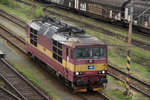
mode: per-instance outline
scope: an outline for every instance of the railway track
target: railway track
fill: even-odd
[[[0,12],[2,12],[2,15],[4,13],[3,17],[6,17],[9,20],[17,24],[17,25],[19,25],[20,27],[24,28],[24,29],[27,29],[25,27],[26,26],[26,22],[23,20],[19,18],[17,16],[11,15],[9,13],[5,12],[3,10],[0,10]],[[121,52],[118,53],[122,55],[123,53],[127,52],[124,49],[120,49]],[[145,46],[141,46],[145,48],[145,47],[147,48],[150,49],[150,46],[146,45]],[[140,58],[140,59],[143,59],[143,61],[148,61],[148,59],[145,59],[145,58]],[[52,11],[46,11],[52,13],[52,14],[56,14],[55,12],[52,12]],[[29,5],[29,3],[26,3],[26,2],[22,1],[24,3],[26,4]],[[132,60],[132,61],[137,63],[137,61],[136,60]],[[120,38],[123,39],[123,37],[116,36]],[[132,56],[137,56],[132,54]],[[11,19],[15,19],[16,21],[13,20]],[[139,42],[136,42],[137,45]],[[57,14],[59,16],[60,14]],[[109,47],[110,45],[108,45]],[[21,27],[24,26],[24,27]],[[108,32],[108,33],[110,33]],[[64,16],[64,15],[63,16]],[[9,17],[8,17],[9,16]],[[87,25],[88,26],[88,25]],[[106,33],[107,33],[107,32]],[[108,34],[109,35],[109,34]],[[141,44],[142,45],[142,44]],[[123,57],[124,57],[124,56]],[[142,64],[141,65],[142,65]],[[145,66],[145,65],[144,66]]]
[[[20,49],[23,53],[26,53],[25,46],[26,42],[25,44],[25,40],[24,40],[16,35],[16,34],[6,28],[5,26],[1,25],[0,26],[0,35],[4,38],[11,43],[16,47]]]
[[[3,29],[7,32],[10,32],[7,34],[12,34],[12,36],[11,35],[7,35],[5,36],[3,33],[2,37],[4,38],[16,47],[21,51],[26,54],[26,52],[23,48],[22,50],[22,47],[24,48],[25,47],[25,42],[22,38],[22,41],[21,38],[18,37],[11,32],[10,31],[6,31],[6,30],[5,26]],[[96,97],[95,96],[100,98],[96,99],[97,100],[110,100],[112,99],[108,99],[108,97],[104,95],[97,92],[98,93],[93,92],[95,93],[92,93],[92,95],[90,94],[86,94],[86,96],[83,94],[79,94],[83,100],[90,100],[88,97],[92,98],[90,99],[93,100],[92,97]],[[21,44],[18,42],[22,42],[22,45],[24,45],[24,47],[22,46],[18,45]],[[19,40],[15,42],[12,40],[15,40],[16,39]],[[9,36],[10,36],[12,37],[10,38]],[[14,39],[12,39],[13,37]],[[16,44],[17,42],[17,46]]]
[[[65,20],[66,20],[76,23],[80,23],[81,27],[85,27],[95,31],[100,32],[103,34],[110,36],[113,36],[120,40],[125,41],[123,42],[127,42],[128,41],[128,37],[126,36],[120,35],[122,34],[115,33],[111,31],[105,29],[99,26],[98,26],[88,23],[78,20],[74,19],[70,17],[68,17],[59,13],[54,12],[49,10],[47,10],[47,13],[51,14],[56,15],[64,19]],[[136,45],[137,46],[145,49],[150,50],[150,44],[142,42],[143,41],[137,41],[139,40],[132,39],[132,44]]]
[[[10,83],[1,73],[0,76],[0,81],[1,85],[0,86],[4,89],[8,91],[20,99],[23,99],[22,96],[12,84],[10,84]]]
[[[15,34],[14,36],[13,33],[9,31],[5,28],[4,28],[1,26],[2,27],[1,32],[3,28],[5,31],[5,32],[9,32],[6,34],[10,34],[6,36],[3,36],[5,34],[2,35],[1,33],[0,35],[4,37],[4,38],[10,42],[14,45],[24,53],[26,53],[25,48],[25,41],[19,37],[18,38]],[[150,94],[149,89],[148,90],[146,89],[146,91],[143,91],[143,86],[144,88],[147,87],[145,88],[150,88],[150,85],[139,80],[131,76],[130,78],[131,78],[133,82],[131,83],[134,83],[134,81],[138,81],[133,85],[130,85],[130,87],[131,87],[147,96],[150,97],[149,92]],[[110,65],[109,64],[110,69],[108,74],[116,78],[118,78],[118,80],[121,80],[124,81],[116,76],[120,75],[118,76],[122,75],[126,75],[125,74],[124,72],[119,70],[120,69],[117,69],[114,67]],[[8,37],[11,36],[13,36],[13,38],[16,38],[16,41],[18,40],[18,42],[17,42],[12,41],[14,40]],[[22,47],[21,45],[20,47],[18,43],[20,42],[22,42]],[[134,87],[134,85],[141,86],[139,87],[141,88],[138,87]],[[16,46],[16,42],[18,44]],[[136,85],[139,84],[141,85]],[[116,73],[118,74],[115,74]]]
[[[51,5],[53,8],[64,11],[69,13],[76,14],[79,16],[87,18],[95,19],[97,22],[101,22],[106,24],[109,25],[116,27],[118,27],[118,28],[123,30],[128,31],[128,27],[127,26],[123,27],[119,22],[119,24],[115,24],[111,22],[106,21],[106,19],[104,20],[102,20],[96,17],[92,17],[88,15],[86,15],[81,12],[76,11],[71,9],[71,10],[67,8],[63,7],[58,4],[54,3],[50,3],[46,2],[47,3],[41,2],[40,3],[44,5],[49,6]],[[150,34],[147,33],[134,30],[132,30],[136,33],[134,34],[141,34],[139,35],[143,34],[142,35],[150,37]],[[38,1],[34,1],[38,3],[40,2]]]
[[[0,86],[0,96],[1,100],[22,100],[7,90]]]
[[[83,100],[111,100],[109,97],[101,93],[97,92],[88,92],[86,93],[78,93],[78,95],[82,97]]]
[[[8,18],[10,19],[6,18],[9,20],[13,22],[19,26],[23,28],[25,29],[26,28],[21,26],[24,25],[22,26],[26,26],[26,23],[21,19],[16,19],[18,18],[16,16],[10,15],[10,14],[5,12],[1,10],[0,11],[1,11],[6,14],[2,16],[5,17],[5,16],[8,17],[5,15],[12,16]],[[126,52],[122,49],[119,51],[123,52],[118,54],[122,54]],[[146,61],[148,61],[148,59],[140,58]],[[13,18],[17,20],[19,21],[17,21],[12,20]],[[19,22],[24,22],[21,24],[17,23]],[[25,41],[22,42],[25,44]],[[126,57],[124,56],[122,55],[122,57]],[[6,28],[4,27],[3,27],[4,29]],[[134,61],[134,62],[138,63],[135,61]],[[4,30],[7,31],[9,30]],[[14,18],[15,16],[16,18]],[[143,66],[145,66],[144,64]],[[14,33],[14,35],[15,35],[15,34]],[[16,35],[16,37],[17,37],[17,36]],[[7,38],[7,37],[6,36],[6,38]],[[19,37],[19,39],[20,39],[20,38]],[[21,41],[22,41],[22,40],[21,39]],[[25,52],[25,51],[24,50],[24,52]],[[133,54],[132,53],[132,55],[133,55]],[[140,63],[139,62],[139,64],[140,64]]]
[[[5,89],[7,93],[8,90],[10,95],[11,94],[16,97],[20,99],[25,99],[23,97],[13,85],[1,74],[0,73],[0,78],[1,86],[0,86],[4,91]]]
[[[132,60],[131,61],[138,64],[142,66],[148,66],[145,64],[149,62],[149,59],[147,58],[141,57],[141,56],[137,58],[142,59],[139,61],[134,58],[137,57],[138,54],[136,53],[132,53],[131,56],[132,56]],[[119,50],[114,52],[118,54],[123,58],[126,59],[127,55],[126,51],[127,53],[127,51],[121,48],[119,48],[117,49]]]
[[[21,19],[16,16],[9,14],[6,12],[2,10],[0,10],[0,14],[3,18],[4,17],[12,22],[25,29],[26,27],[26,22],[25,21]]]
[[[136,78],[132,76],[130,76],[129,79],[130,79],[130,83],[129,86],[135,90],[142,93],[147,96],[150,97],[150,84],[147,84],[147,83]],[[124,82],[126,81],[124,81],[126,77],[126,73],[118,69],[113,66],[109,65],[108,74],[116,79],[120,81]]]
[[[87,28],[95,31],[100,32],[103,34],[110,36],[112,36],[116,37],[116,38],[126,42],[128,41],[128,37],[117,33],[111,31],[103,28],[100,26],[95,25],[79,20],[75,19],[71,17],[66,16],[66,15],[55,12],[53,11],[47,10],[45,11],[51,15],[55,15],[60,17],[64,19],[65,20],[70,21],[74,23],[79,24],[79,22],[81,27],[85,27]],[[150,44],[145,42],[140,41],[135,39],[132,39],[132,44],[145,49],[150,50]],[[29,6],[33,6],[36,7],[36,6],[27,2],[23,1],[20,0],[19,2],[23,3]],[[49,6],[51,5],[47,5],[43,4],[43,6]],[[51,7],[55,7],[53,4]]]
[[[55,15],[60,17],[64,19],[65,20],[71,21],[72,22],[78,24],[80,23],[81,27],[85,27],[95,31],[100,32],[103,34],[110,36],[113,36],[120,40],[125,41],[123,42],[127,42],[128,41],[128,37],[117,33],[111,31],[103,28],[100,26],[95,25],[79,20],[75,19],[71,17],[69,17],[65,15],[52,11],[48,10],[46,10],[46,12],[52,15]],[[132,44],[138,46],[136,47],[140,47],[144,49],[150,50],[150,44],[145,42],[140,41],[135,39],[132,39]],[[19,0],[18,2],[20,2],[26,4],[26,5],[36,7],[36,6],[24,1]],[[45,5],[44,3],[43,5]],[[53,5],[52,7],[54,7]],[[19,20],[21,20],[20,18]]]
[[[8,62],[3,59],[1,59],[0,62],[0,66],[1,70],[0,71],[1,75],[3,78],[3,79],[7,80],[7,81],[10,85],[11,86],[15,88],[16,88],[16,90],[20,95],[22,98],[19,99],[24,100],[51,100],[46,96],[37,88],[33,85],[25,78],[11,66]]]

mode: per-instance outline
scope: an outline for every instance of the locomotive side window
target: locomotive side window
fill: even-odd
[[[57,46],[57,41],[53,40],[53,45],[56,46]]]
[[[37,30],[36,30],[32,28],[30,28],[30,43],[34,45],[35,46],[37,46]]]
[[[57,41],[53,40],[53,58],[60,62],[61,64],[62,62],[62,44]]]

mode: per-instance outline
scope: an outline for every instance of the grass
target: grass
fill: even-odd
[[[150,52],[141,48],[133,48],[133,54],[136,55],[138,55],[132,58],[136,60],[136,58],[138,62],[144,62],[140,60],[143,58],[141,57],[146,57],[144,58],[149,59],[150,57]],[[108,42],[108,44],[115,44],[116,46],[116,43],[118,43],[119,46],[121,44],[124,45],[122,44],[127,45],[127,43],[122,42],[120,44],[120,41],[118,42],[116,42],[116,40],[116,38],[113,39],[115,41],[114,43],[110,43],[113,41]],[[73,16],[71,12],[71,14],[69,12],[69,14],[66,12],[64,13],[68,15],[72,15],[70,16],[74,18],[81,19],[79,18],[78,17],[78,16],[73,14]],[[53,8],[50,8],[56,12],[58,12],[62,13],[62,11],[61,10],[57,10]],[[91,23],[90,21],[95,22],[93,20],[87,19],[84,21]],[[107,28],[111,26],[100,25],[105,27]],[[94,31],[95,34],[99,35],[99,32],[95,33]],[[146,52],[144,54],[142,53],[141,55],[141,52]],[[121,29],[115,28],[116,31],[116,29],[119,30]],[[142,38],[140,38],[143,40],[146,40]],[[103,41],[109,41],[107,40],[109,39],[105,40]],[[114,28],[113,26],[112,29],[115,29]],[[82,20],[85,19],[84,17]],[[112,39],[113,38],[109,37],[112,38],[110,40],[112,40]]]
[[[42,11],[42,7],[38,7],[38,5],[35,11],[35,16],[40,18],[40,17],[44,16],[44,12]]]
[[[25,21],[29,21],[33,19],[34,17],[33,13],[31,13],[31,9],[33,12],[32,8],[22,4],[17,4],[20,6],[15,7],[11,7],[4,5],[0,4],[0,9],[4,10],[11,14],[13,14],[25,20]],[[25,14],[25,12],[26,12],[26,13]],[[27,14],[27,12],[28,12],[28,13]]]
[[[104,41],[105,41],[106,44],[119,45],[127,46],[127,43],[126,43],[122,41],[117,39],[117,38],[110,36],[103,35],[102,33],[93,31],[94,30],[87,29],[87,33],[93,36],[95,36]],[[145,59],[149,59],[150,57],[150,51],[144,49],[139,47],[133,47],[131,52],[133,53],[131,54],[135,56],[133,56],[132,57],[136,56],[135,57],[141,58],[144,57]],[[111,48],[111,50],[115,50],[122,49],[126,51],[127,49],[127,47],[120,47],[114,46],[109,48]],[[143,52],[145,53],[140,53]]]
[[[72,18],[82,21],[86,22],[90,24],[93,24],[94,25],[103,27],[105,29],[112,31],[112,32],[126,36],[129,35],[127,33],[129,32],[123,29],[119,29],[119,28],[115,26],[111,26],[102,22],[95,21],[94,19],[89,18],[81,16],[77,15],[79,14],[69,13],[68,15],[68,12],[63,10],[52,8],[47,8],[50,10],[55,12],[60,13],[64,15],[66,15]],[[144,37],[142,36],[142,37],[145,38],[144,41],[141,37],[141,36],[141,35],[140,35],[133,33],[133,38],[132,36],[133,39],[145,42],[150,43],[149,38],[145,37]],[[37,3],[33,3],[36,4],[37,6]],[[25,1],[27,0],[22,0]]]
[[[115,79],[111,76],[107,76],[108,80],[110,80],[119,85],[124,86],[124,83],[120,81],[116,80],[113,80]]]
[[[111,46],[107,49],[109,49],[109,53],[108,51],[109,56],[109,60],[110,64],[117,66],[117,68],[119,68],[125,71],[126,69],[126,58],[124,58],[118,53],[120,53],[119,49],[127,50],[127,47],[115,47]],[[24,7],[18,8],[13,9],[4,5],[0,5],[0,8],[3,9],[24,19],[27,21],[34,19],[35,16],[31,14],[30,9],[31,11],[32,7],[30,7],[23,5],[19,4]],[[126,45],[128,44],[114,37],[105,35],[100,32],[95,31],[88,29],[86,29],[88,35],[89,34],[95,36],[102,40],[106,43],[108,44],[119,45]],[[131,63],[132,74],[138,77],[140,79],[149,82],[149,78],[148,80],[147,77],[142,77],[145,76],[149,76],[150,72],[149,73],[149,68],[145,68],[147,67],[141,65],[134,62]],[[74,14],[67,13],[61,10],[57,10],[53,8],[50,8],[50,10],[57,11],[55,12],[66,14],[74,18],[80,19],[80,20],[88,22],[96,25],[100,25],[111,30],[112,31],[113,29],[116,33],[117,32],[125,33],[125,31],[123,30],[108,26],[101,23],[93,22],[93,20],[88,18],[80,17]],[[132,54],[133,56],[131,58],[138,61],[139,62],[144,63],[142,64],[147,64],[147,62],[143,61],[142,57],[143,58],[149,59],[150,57],[150,51],[143,49],[139,47],[136,47],[132,48]],[[40,86],[42,86],[42,83],[38,82],[38,80],[37,79],[29,75],[29,79],[33,81]],[[133,37],[134,39],[139,38],[138,40],[141,40],[146,42],[150,42],[148,39],[143,39],[143,36],[141,39],[138,35]],[[54,15],[50,15],[53,16],[54,16],[59,19],[63,20],[62,18]],[[76,23],[68,22],[76,25],[80,25],[77,23]],[[116,95],[120,92],[115,92],[114,95]],[[46,91],[48,91],[47,88],[44,87],[44,86],[42,87],[46,89]],[[123,84],[121,83],[116,83],[121,85]],[[23,73],[27,73],[27,70],[26,72]],[[24,69],[19,69],[22,70]],[[49,92],[51,92],[50,90]]]
[[[0,86],[4,87],[2,86],[6,85],[4,83],[0,81]]]
[[[29,15],[31,14],[30,11],[32,8],[33,7],[29,7],[19,3],[19,4],[21,8],[17,8],[13,9],[9,7],[2,5],[1,8],[2,8],[26,20],[29,20],[34,19],[35,16],[33,15]],[[120,66],[126,66],[126,59],[121,57],[118,53],[119,53],[119,50],[117,49],[121,49],[120,48],[126,51],[128,49],[125,47],[109,47],[109,60],[111,64],[116,65],[121,68],[123,67]],[[128,44],[114,37],[105,35],[99,32],[94,31],[89,29],[86,29],[87,33],[93,36],[95,36],[104,41],[106,41],[104,42],[108,44],[119,45],[126,45]],[[142,58],[145,57],[143,58],[149,59],[150,57],[150,52],[141,48],[137,47],[132,49],[132,54],[134,54],[131,58],[139,62],[141,62],[146,65],[147,63],[148,62],[144,62]],[[141,73],[145,73],[148,74],[147,70],[148,69],[144,67],[146,66],[142,66],[138,64],[134,63],[132,63],[133,68]],[[53,8],[50,9],[58,12],[62,12],[60,9],[60,11]],[[69,13],[69,14],[66,15],[70,15],[74,18],[78,15],[73,16],[74,14],[73,15]],[[136,66],[140,66],[144,69],[143,70],[139,70],[139,67]],[[53,15],[51,15],[57,17],[57,18],[62,20],[63,19],[57,16]],[[71,23],[74,24],[79,25],[78,23]],[[23,13],[26,12],[26,14]],[[123,68],[124,70],[125,68],[125,67]],[[145,53],[140,53],[143,52]],[[77,18],[79,18],[78,16]],[[90,19],[89,21],[91,21]],[[70,23],[72,22],[68,22]]]
[[[137,93],[136,92],[132,90],[135,94],[134,93],[134,97],[130,96],[124,96],[123,94],[125,90],[124,83],[120,81],[116,81],[113,77],[109,76],[107,77],[109,81],[109,82],[117,84],[116,86],[118,87],[114,88],[111,88],[101,91],[102,92],[105,94],[106,94],[112,98],[112,100],[149,100],[149,98],[142,95],[143,94]]]
[[[42,82],[32,75],[32,73],[30,73],[30,71],[25,68],[25,67],[20,65],[13,62],[11,62],[11,63],[15,69],[22,73],[24,75],[31,81],[35,84],[40,87],[52,96],[54,100],[60,100],[60,98],[56,96],[56,94],[50,89],[44,86],[46,85],[42,84],[44,83]]]
[[[124,96],[121,90],[116,89],[112,94],[116,96],[118,98],[122,100],[132,100],[132,97],[130,96]]]
[[[126,45],[127,46],[127,43],[126,43],[122,41],[117,39],[117,38],[110,36],[105,35],[99,32],[94,31],[89,29],[86,29],[87,33],[93,36],[95,36],[104,41],[106,42],[104,43],[115,45]],[[131,58],[136,61],[139,62],[140,62],[145,65],[149,62],[147,62],[143,61],[143,56],[145,59],[149,59],[150,57],[150,51],[144,49],[139,47],[133,47],[132,50],[132,54]],[[120,53],[118,49],[124,49],[122,50],[127,51],[127,47],[115,47],[114,46],[113,52],[109,52],[109,54],[115,53],[114,52],[114,51]],[[61,20],[63,20],[63,19],[54,15],[52,15],[52,16],[57,18]],[[78,23],[76,23],[68,22],[75,25],[80,26]],[[126,55],[126,51],[124,54]],[[143,52],[145,53],[140,53]]]
[[[108,52],[109,58],[109,63],[112,65],[114,65],[120,69],[123,69],[121,70],[126,71],[126,58],[124,58],[121,56],[120,55],[118,52],[119,52],[118,49],[119,48],[121,48],[121,47],[109,47],[108,50],[109,48]],[[148,77],[140,77],[143,76],[149,76],[150,72],[149,73],[149,68],[146,67],[141,65],[134,62],[131,62],[131,66],[132,74],[136,76],[140,79],[144,81],[150,82],[149,81],[147,78]],[[100,33],[96,32],[92,30],[87,29],[87,33],[93,36],[95,36],[104,41],[108,44],[121,45],[126,45],[128,44],[121,41],[122,40],[117,40],[116,38],[109,36],[104,35]],[[135,59],[136,57],[140,58],[138,57],[143,57],[149,59],[150,57],[150,52],[141,48],[133,48],[132,51],[132,53],[136,53],[138,54],[134,55]],[[122,49],[126,50],[128,49],[124,47],[123,46]],[[144,52],[144,54],[139,52],[142,52],[140,51]],[[142,60],[141,58],[140,62]],[[132,60],[132,57],[131,58]]]

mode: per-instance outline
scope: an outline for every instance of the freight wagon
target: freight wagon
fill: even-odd
[[[68,7],[71,11],[72,10],[76,12],[79,12],[85,15],[90,17],[100,19],[98,20],[103,20],[120,25],[127,26],[130,19],[130,14],[131,0],[37,0],[39,1],[50,2],[48,3],[54,4],[59,7],[66,8],[68,11]],[[150,5],[150,1],[148,0],[137,0],[139,1],[135,1],[134,6],[134,22],[133,20],[134,28],[137,30],[141,30],[145,32],[150,33],[150,8],[149,10]],[[138,16],[146,10],[147,8],[147,10],[142,16]]]

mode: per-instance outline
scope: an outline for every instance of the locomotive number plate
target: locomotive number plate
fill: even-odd
[[[88,68],[88,70],[93,70],[95,66],[93,65],[89,65]]]

